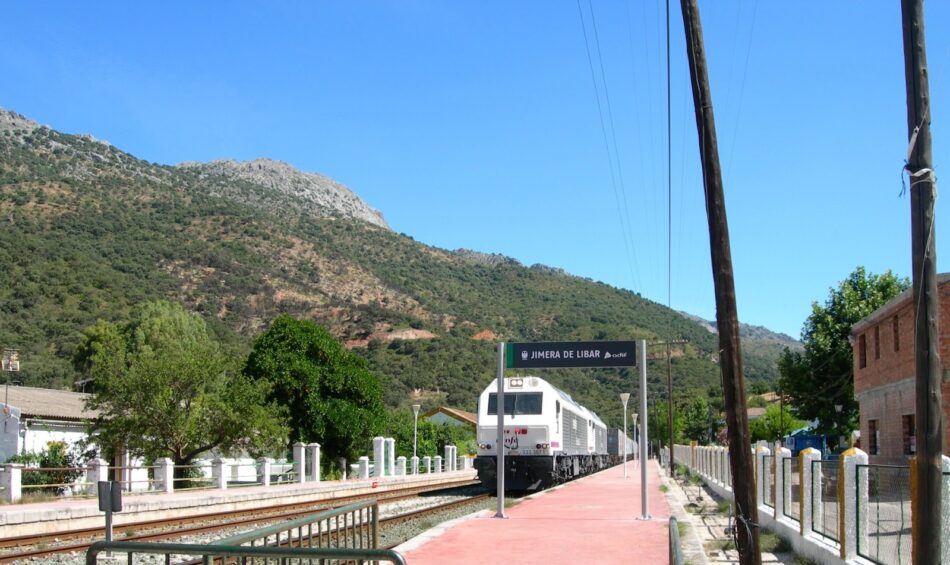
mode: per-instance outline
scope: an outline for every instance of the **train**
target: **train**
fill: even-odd
[[[537,376],[505,378],[504,437],[502,446],[505,450],[505,490],[520,491],[538,490],[622,463],[624,453],[631,459],[637,451],[634,442],[620,430],[608,428],[596,414],[578,403],[568,394]],[[477,411],[477,456],[474,462],[480,482],[488,488],[497,488],[497,378],[480,394]]]

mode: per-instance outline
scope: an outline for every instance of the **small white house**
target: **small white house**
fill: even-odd
[[[64,442],[70,449],[86,438],[86,421],[95,417],[96,413],[85,410],[85,401],[89,394],[58,390],[6,385],[0,388],[0,412],[3,422],[0,432],[0,462],[6,461],[11,456],[28,452],[45,452],[49,442]]]

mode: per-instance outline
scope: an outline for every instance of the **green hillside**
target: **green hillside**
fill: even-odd
[[[20,127],[0,126],[0,345],[21,350],[23,384],[67,388],[76,378],[69,361],[83,329],[97,319],[121,321],[135,304],[154,298],[172,299],[205,316],[220,337],[243,348],[280,312],[313,319],[367,358],[383,379],[389,406],[443,402],[473,410],[477,393],[493,378],[495,341],[687,338],[690,344],[677,348],[673,365],[677,394],[719,385],[716,336],[698,323],[636,294],[541,266],[527,267],[504,257],[441,250],[381,227],[331,211],[320,212],[262,184],[199,166],[175,167],[149,163],[88,137],[62,134],[44,127]],[[620,371],[564,371],[545,374],[616,425],[622,413],[615,393],[635,388],[636,375]],[[755,360],[746,371],[748,381],[773,381],[777,376],[774,361]],[[651,381],[665,380],[665,361],[650,370]]]

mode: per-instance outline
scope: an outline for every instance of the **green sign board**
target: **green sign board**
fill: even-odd
[[[593,341],[591,342],[550,342],[528,343],[507,343],[505,354],[506,368],[589,368],[632,367],[636,366],[636,341]]]

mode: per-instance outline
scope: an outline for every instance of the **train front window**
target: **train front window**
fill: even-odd
[[[504,411],[505,415],[538,415],[542,414],[542,393],[506,393],[504,398],[505,402]],[[497,415],[497,393],[490,393],[489,396],[487,410],[488,415]]]

